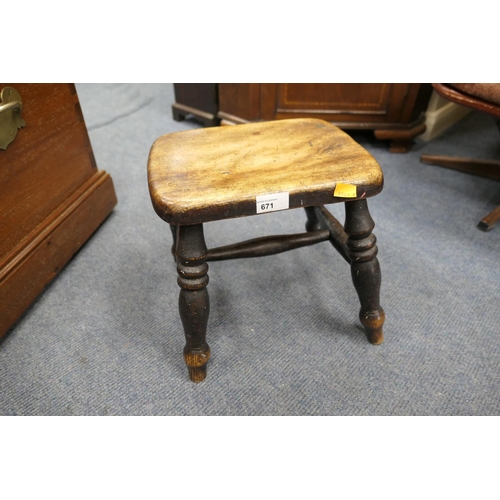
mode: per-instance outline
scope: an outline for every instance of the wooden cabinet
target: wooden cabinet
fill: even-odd
[[[424,114],[432,89],[430,84],[392,84],[388,83],[372,84],[286,83],[276,84],[239,84],[221,83],[218,88],[219,104],[218,115],[223,124],[247,123],[251,121],[311,117],[321,118],[333,123],[343,129],[373,129],[377,138],[390,140],[390,147],[392,152],[405,152],[411,148],[413,138],[425,131]]]
[[[220,122],[217,115],[218,111],[218,85],[213,83],[184,83],[182,84],[174,84],[175,99],[176,101],[172,107],[174,120],[181,121],[188,115],[193,115],[206,126],[211,126],[218,125]]]
[[[217,88],[218,109],[217,116],[223,125],[291,118],[316,117],[326,120],[346,130],[353,129],[366,129],[373,130],[377,138],[390,141],[390,150],[394,152],[405,152],[410,149],[414,138],[425,131],[424,115],[432,90],[431,84],[354,83],[350,84],[310,83],[218,83]],[[199,84],[174,84],[179,86]]]
[[[0,338],[10,328],[42,290],[57,274],[111,212],[117,201],[111,177],[97,168],[74,84],[0,84],[0,91],[6,87],[14,88],[22,98],[22,119],[25,123],[13,141],[0,151]],[[5,119],[5,110],[0,102],[0,112]]]

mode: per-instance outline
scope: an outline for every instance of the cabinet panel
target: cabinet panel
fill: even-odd
[[[219,117],[222,119],[228,119],[237,121],[241,120],[245,122],[256,121],[261,120],[261,101],[260,96],[261,88],[261,84],[245,84],[219,83]]]
[[[286,83],[277,85],[277,112],[296,112],[347,114],[366,114],[383,115],[387,114],[391,84],[304,84]]]

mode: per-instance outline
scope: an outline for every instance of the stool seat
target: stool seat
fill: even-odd
[[[189,225],[230,218],[259,214],[256,203],[257,197],[275,193],[287,193],[289,209],[349,201],[342,194],[334,196],[336,185],[343,184],[354,186],[349,195],[351,200],[372,197],[383,189],[383,174],[376,160],[350,137],[334,125],[319,119],[291,119],[277,121],[185,131],[164,135],[155,141],[150,151],[148,163],[148,182],[154,209],[162,219],[174,225]]]

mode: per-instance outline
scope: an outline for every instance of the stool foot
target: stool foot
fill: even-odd
[[[383,329],[382,329],[385,319],[385,314],[381,307],[378,311],[366,311],[361,310],[359,316],[361,322],[365,328],[369,342],[375,345],[381,344],[384,340]]]
[[[187,366],[188,367],[189,377],[191,381],[196,383],[201,382],[206,379],[207,368],[207,364],[209,360],[210,356],[210,350],[208,346],[209,345],[205,345],[206,349],[205,351],[188,351],[185,347],[184,354],[184,359]]]
[[[379,302],[381,279],[380,265],[376,256],[378,251],[376,244],[376,238],[372,231],[375,225],[370,215],[366,199],[345,203],[346,214],[345,231],[348,235],[347,243],[348,255],[351,260],[351,273],[353,282],[361,304],[360,319],[367,333],[368,339],[372,344],[379,344],[383,342],[383,325],[385,318],[385,314]]]
[[[194,382],[202,382],[206,376],[206,365],[210,357],[210,350],[206,340],[206,331],[209,314],[209,297],[206,287],[208,283],[208,265],[205,261],[207,250],[204,239],[202,224],[190,226],[178,226],[177,259],[178,283],[181,289],[179,297],[179,310],[184,330],[186,341],[184,349],[184,359],[189,371],[190,379]]]

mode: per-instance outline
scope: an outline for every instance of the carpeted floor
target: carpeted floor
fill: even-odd
[[[212,355],[205,383],[190,383],[182,356],[184,340],[177,307],[178,291],[175,267],[170,254],[171,236],[169,227],[154,214],[147,189],[146,164],[150,145],[161,134],[200,127],[195,121],[176,122],[172,120],[173,86],[169,84],[77,84],[77,88],[98,166],[113,177],[119,204],[109,218],[0,343],[0,415],[498,415],[500,411],[500,226],[486,234],[475,228],[480,218],[500,203],[500,183],[418,162],[423,152],[500,159],[500,137],[492,118],[473,112],[430,144],[419,140],[410,154],[389,154],[385,145],[360,132],[352,135],[377,158],[385,173],[385,190],[369,203],[376,227],[383,280],[381,298],[386,313],[385,342],[379,346],[368,344],[358,320],[358,300],[351,282],[349,268],[328,242],[272,257],[211,263],[209,291],[211,303],[208,337]],[[208,224],[205,231],[208,247],[269,234],[302,231],[306,220],[302,211],[289,211]],[[343,206],[331,205],[330,210],[343,222]]]

